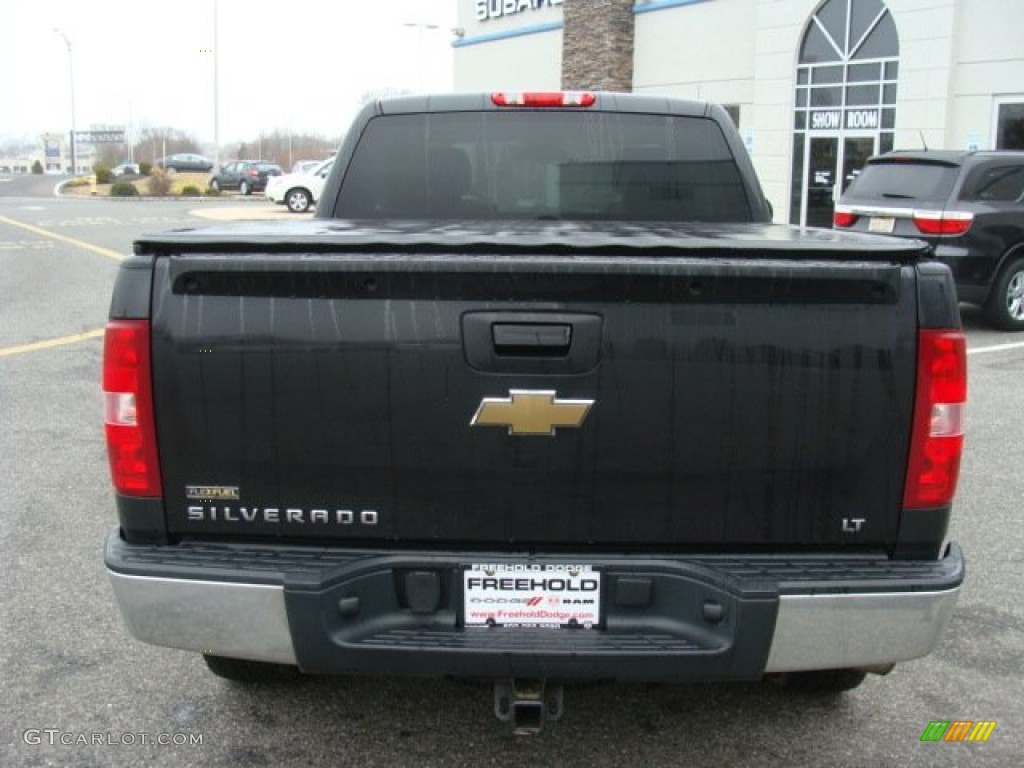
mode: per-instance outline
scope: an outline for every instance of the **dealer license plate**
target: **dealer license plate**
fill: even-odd
[[[542,627],[549,628],[572,627],[592,628],[600,624],[601,586],[601,573],[589,565],[577,564],[506,564],[471,564],[464,572],[464,623],[466,627]]]
[[[894,230],[895,219],[891,217],[872,217],[869,221],[868,231],[878,233],[891,234]]]

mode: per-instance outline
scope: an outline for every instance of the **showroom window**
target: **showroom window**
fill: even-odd
[[[899,43],[895,22],[882,0],[825,0],[809,20],[800,48],[795,87],[790,222],[806,226],[831,226],[834,201],[859,173],[869,156],[893,149],[899,61]]]

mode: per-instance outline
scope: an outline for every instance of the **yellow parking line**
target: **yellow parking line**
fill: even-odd
[[[11,356],[36,351],[74,344],[102,337],[105,331],[103,328],[79,334],[36,342],[19,346],[0,348],[0,357]]]
[[[63,235],[0,215],[0,223],[6,224],[23,229],[38,235],[67,243],[99,254],[117,261],[123,260],[124,256],[118,252],[108,249],[80,240]]]

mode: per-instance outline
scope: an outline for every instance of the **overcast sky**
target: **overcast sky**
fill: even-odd
[[[84,131],[94,124],[133,124],[136,128],[168,126],[188,131],[205,144],[214,140],[214,5],[218,6],[219,129],[221,144],[252,138],[275,129],[318,133],[330,138],[343,134],[363,92],[385,89],[444,91],[451,90],[451,28],[455,26],[456,0],[173,0],[0,0],[0,140],[16,138],[36,139],[44,132],[67,133],[71,122],[71,98],[67,48],[58,27],[72,43],[76,126]],[[415,23],[437,25],[437,30],[405,25]]]

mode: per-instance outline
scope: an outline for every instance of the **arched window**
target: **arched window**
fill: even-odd
[[[898,69],[899,43],[894,19],[882,0],[825,0],[810,18],[801,43],[796,74],[791,219],[793,223],[827,226],[830,222],[833,197],[845,189],[869,155],[887,151],[893,147]]]
[[[811,18],[801,46],[800,64],[804,65],[886,58],[896,58],[898,54],[898,41],[895,25],[889,12],[881,0],[826,0]]]

